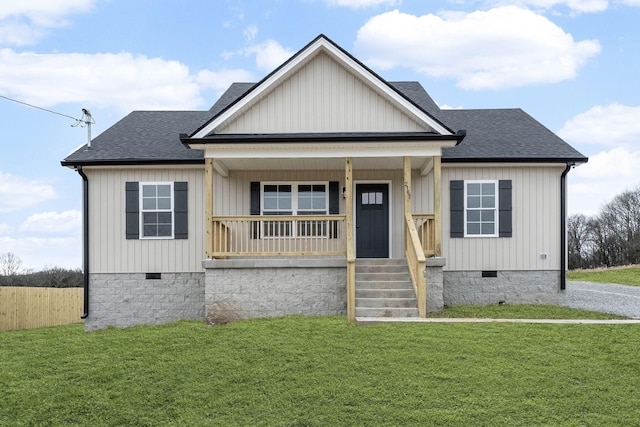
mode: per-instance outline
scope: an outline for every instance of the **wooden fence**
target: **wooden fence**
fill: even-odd
[[[62,325],[80,322],[83,309],[83,288],[50,288],[28,287],[0,287],[0,331],[36,328],[38,327]]]

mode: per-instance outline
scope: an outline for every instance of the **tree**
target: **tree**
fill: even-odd
[[[0,255],[0,275],[4,276],[7,283],[10,287],[13,284],[15,277],[22,269],[22,261],[16,255],[11,252],[8,252]]]
[[[567,233],[568,259],[569,269],[584,268],[587,266],[589,256],[587,253],[587,247],[590,237],[589,220],[585,215],[579,214],[569,216],[567,224]]]

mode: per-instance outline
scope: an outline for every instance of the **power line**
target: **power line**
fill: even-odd
[[[21,101],[5,96],[0,94],[0,97],[8,100],[14,102],[27,106],[45,111],[51,113],[72,119],[76,122],[73,126],[77,126],[82,120],[83,119],[78,119],[69,115],[61,113],[48,109],[34,105]]]

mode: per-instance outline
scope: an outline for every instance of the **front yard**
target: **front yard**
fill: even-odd
[[[640,325],[449,324],[401,324],[354,327],[342,317],[291,317],[275,319],[245,321],[209,328],[198,322],[180,322],[168,325],[112,329],[85,334],[79,325],[0,333],[0,425],[183,426],[232,425],[299,426],[408,425],[460,426],[569,425],[637,425],[640,421],[640,360],[637,353],[640,342]]]

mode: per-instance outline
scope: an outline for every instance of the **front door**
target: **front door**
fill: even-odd
[[[389,258],[389,199],[388,201],[389,190],[387,184],[356,184],[356,205],[355,209],[356,221],[356,257],[361,258]]]

